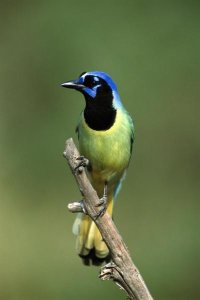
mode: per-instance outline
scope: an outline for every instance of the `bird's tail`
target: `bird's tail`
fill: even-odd
[[[94,222],[93,222],[89,216],[81,213],[79,213],[74,223],[73,228],[73,232],[76,236],[77,234],[76,246],[76,250],[79,255],[83,258],[83,262],[87,265],[93,264],[96,265],[100,264],[104,261],[108,261],[110,260],[109,255],[109,251],[105,243],[102,239],[102,237]],[[109,199],[108,204],[107,211],[112,217],[113,205],[113,199]]]

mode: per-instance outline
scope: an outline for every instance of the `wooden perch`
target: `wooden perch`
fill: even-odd
[[[112,262],[102,267],[99,277],[103,280],[107,280],[111,279],[121,288],[127,292],[129,299],[140,300],[151,300],[153,299],[148,290],[143,279],[138,270],[132,261],[127,248],[124,242],[110,216],[107,212],[101,217],[95,218],[98,213],[99,209],[96,205],[99,203],[99,199],[89,180],[83,167],[79,168],[78,171],[76,169],[80,161],[76,159],[81,156],[80,155],[71,138],[66,141],[64,156],[67,160],[72,172],[75,177],[84,200],[84,206],[87,213],[93,220],[96,224],[104,240],[110,251]],[[68,205],[68,209],[72,212],[76,212],[81,211],[81,206],[78,201]]]

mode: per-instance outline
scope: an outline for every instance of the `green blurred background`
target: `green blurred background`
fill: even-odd
[[[76,185],[62,155],[65,139],[75,135],[74,129],[80,112],[84,105],[83,97],[77,93],[59,88],[60,83],[77,77],[82,71],[101,70],[108,72],[115,80],[126,108],[135,117],[136,135],[133,158],[115,209],[115,221],[134,259],[155,299],[200,299],[199,282],[199,261],[200,243],[199,238],[200,154],[199,124],[200,106],[199,102],[200,86],[200,32],[199,1],[143,1],[139,0],[83,1],[20,1],[0,1],[0,140],[0,300],[93,299],[124,299],[125,295],[110,282],[101,282],[97,277],[99,268],[83,266],[74,249],[75,239],[70,230],[75,216],[68,212],[67,203],[81,198]]]

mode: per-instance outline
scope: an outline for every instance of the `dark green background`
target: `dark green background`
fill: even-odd
[[[0,8],[0,219],[0,300],[125,299],[125,295],[110,282],[102,282],[97,278],[98,268],[85,268],[74,250],[75,239],[70,230],[75,216],[67,212],[67,202],[80,199],[79,192],[62,155],[65,139],[75,135],[74,129],[80,112],[84,105],[83,97],[79,94],[59,87],[60,83],[78,76],[81,72],[89,70],[102,70],[111,74],[118,86],[121,97],[128,111],[135,117],[136,135],[133,158],[115,209],[115,221],[134,259],[155,299],[169,300],[199,299],[199,260],[200,244],[199,240],[200,152],[199,124],[200,108],[199,100],[200,88],[199,80],[200,32],[200,1],[143,1],[139,0],[83,1],[1,1]]]

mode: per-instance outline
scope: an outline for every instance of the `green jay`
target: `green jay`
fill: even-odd
[[[89,164],[87,170],[90,180],[100,199],[106,195],[106,210],[112,216],[114,203],[121,186],[122,181],[125,176],[128,165],[130,160],[134,138],[134,125],[131,117],[122,104],[116,85],[110,76],[104,72],[96,71],[82,73],[77,79],[62,84],[63,87],[77,90],[82,93],[85,99],[85,107],[81,114],[79,122],[76,130],[78,135],[80,154],[89,160]],[[83,259],[86,264],[97,264],[109,258],[109,251],[105,243],[102,239],[101,235],[95,224],[87,214],[79,213],[73,225],[73,233],[77,235],[76,248],[77,252]]]

